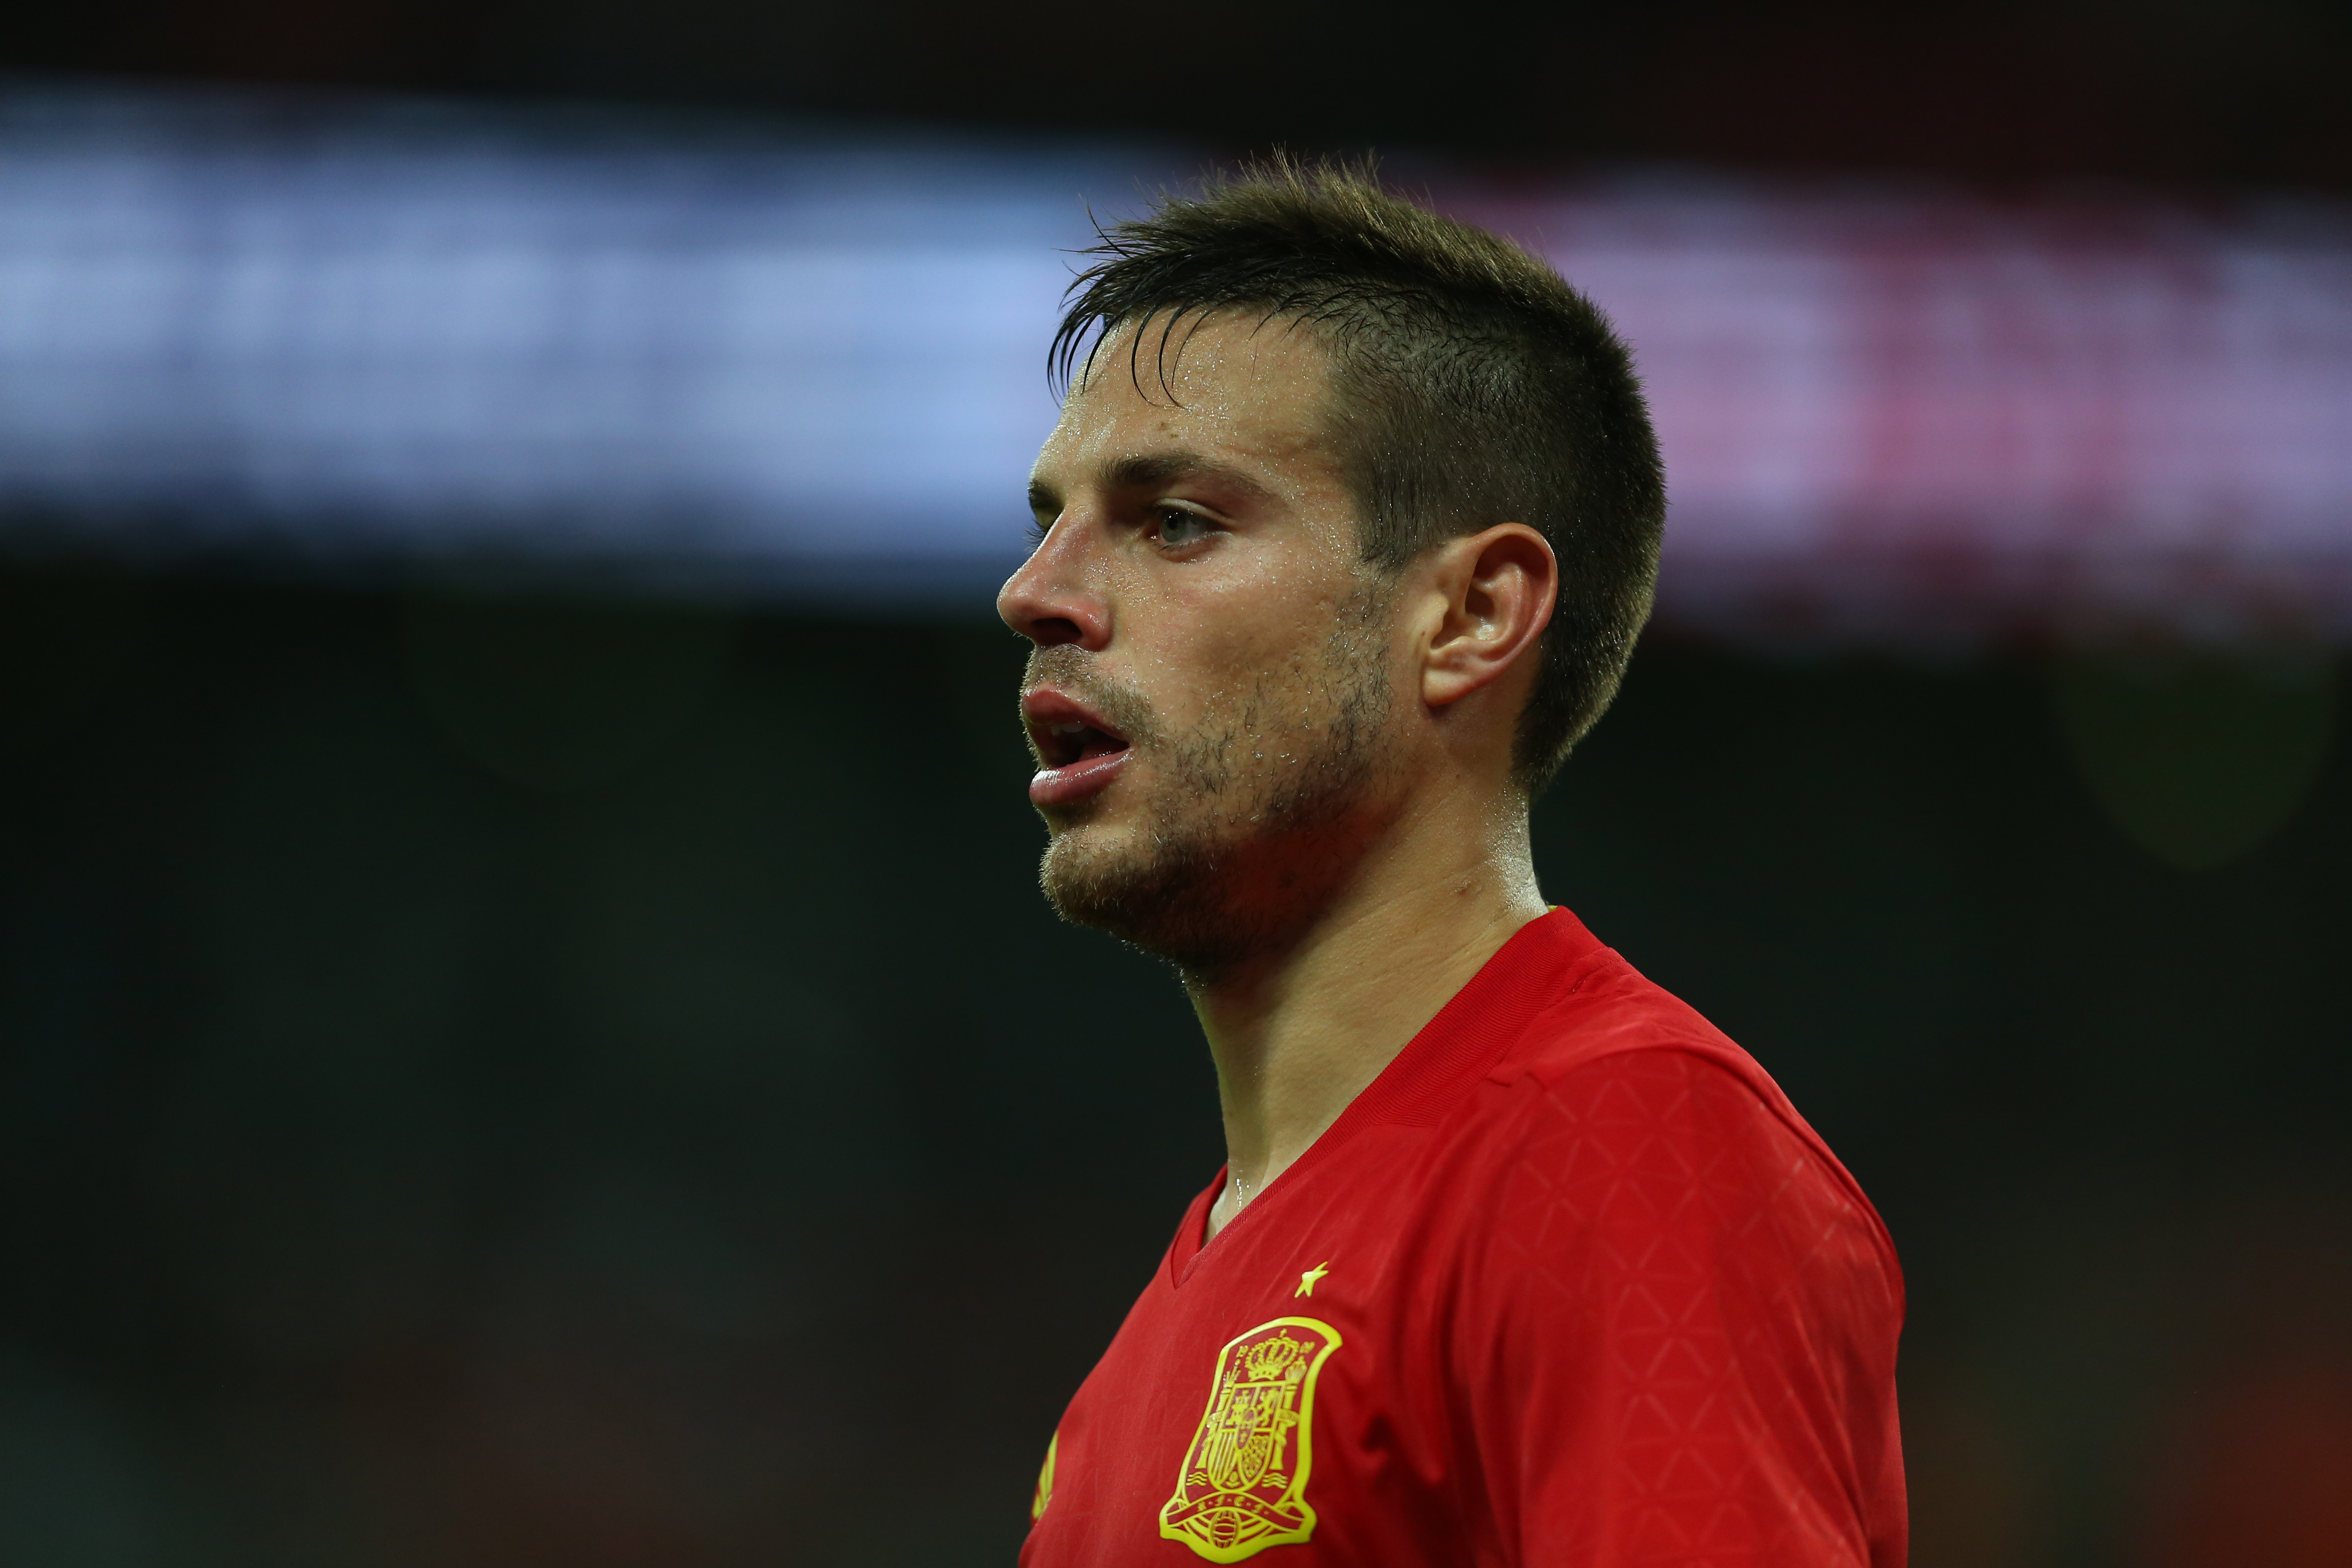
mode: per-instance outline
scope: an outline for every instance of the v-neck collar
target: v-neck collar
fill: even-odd
[[[1224,1239],[1304,1182],[1360,1131],[1381,1123],[1432,1126],[1481,1078],[1493,1069],[1535,1013],[1559,994],[1570,973],[1608,951],[1568,910],[1558,906],[1521,927],[1438,1012],[1302,1154],[1212,1238],[1204,1236],[1209,1210],[1228,1178],[1225,1167],[1189,1207],[1169,1253],[1169,1284],[1178,1288]]]

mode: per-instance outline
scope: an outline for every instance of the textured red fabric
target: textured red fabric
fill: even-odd
[[[1901,1568],[1906,1522],[1893,1380],[1903,1289],[1885,1227],[1847,1173],[1751,1058],[1558,910],[1517,933],[1297,1163],[1203,1246],[1212,1187],[1194,1200],[1163,1263],[1060,1423],[1024,1568],[1116,1568],[1268,1557],[1278,1568],[1517,1564]]]

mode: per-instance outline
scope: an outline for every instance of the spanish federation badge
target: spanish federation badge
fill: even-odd
[[[1329,1324],[1309,1318],[1285,1316],[1251,1329],[1224,1346],[1218,1357],[1209,1403],[1181,1468],[1175,1492],[1160,1511],[1160,1536],[1181,1542],[1211,1563],[1233,1563],[1271,1546],[1308,1541],[1318,1518],[1305,1498],[1311,1460],[1312,1414],[1316,1382],[1324,1363],[1342,1342]]]

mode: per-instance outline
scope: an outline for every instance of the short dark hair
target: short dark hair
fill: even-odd
[[[1165,326],[1233,307],[1314,326],[1333,358],[1339,458],[1358,502],[1364,560],[1392,574],[1442,541],[1515,520],[1540,530],[1561,563],[1559,599],[1541,647],[1542,667],[1514,737],[1514,779],[1533,796],[1612,700],[1652,603],[1665,500],[1657,445],[1630,353],[1599,310],[1542,261],[1503,238],[1427,211],[1384,191],[1369,164],[1301,163],[1280,156],[1209,179],[1196,196],[1162,196],[1146,216],[1099,226],[1094,262],[1077,276],[1049,362],[1059,382],[1087,373],[1110,330],[1161,318]]]

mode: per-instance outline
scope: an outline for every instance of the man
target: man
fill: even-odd
[[[1591,304],[1507,243],[1388,197],[1361,174],[1276,163],[1108,228],[1055,344],[1071,387],[1033,479],[1037,545],[999,598],[1003,618],[1034,642],[1022,707],[1039,766],[1030,795],[1050,829],[1041,879],[1056,910],[1174,963],[1215,1058],[1229,1159],[1057,1427],[1037,1488],[1026,1568],[1269,1561],[1307,1564],[1900,1564],[1906,1528],[1893,1378],[1902,1288],[1885,1231],[1854,1184],[1752,1058],[1541,899],[1529,858],[1528,805],[1611,699],[1649,606],[1664,502],[1655,446],[1628,354]]]

